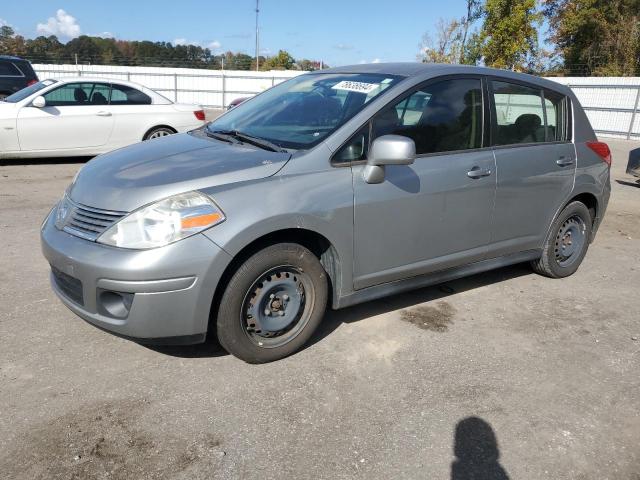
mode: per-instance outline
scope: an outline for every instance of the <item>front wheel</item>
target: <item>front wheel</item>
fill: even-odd
[[[589,209],[582,203],[577,201],[571,203],[561,212],[552,225],[547,239],[544,246],[541,258],[532,262],[532,267],[538,273],[553,278],[562,278],[572,275],[577,270],[585,256],[590,242],[593,221]]]
[[[319,325],[325,312],[328,294],[328,284],[326,274],[317,257],[307,249],[297,244],[283,243],[268,247],[254,254],[237,270],[230,280],[220,301],[217,320],[217,332],[220,343],[228,352],[249,363],[263,363],[283,358],[295,352],[305,344]]]

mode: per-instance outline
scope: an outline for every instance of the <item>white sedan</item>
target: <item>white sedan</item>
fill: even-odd
[[[0,158],[22,158],[76,156],[92,156],[141,141],[195,129],[205,124],[205,114],[201,106],[174,103],[161,95],[141,85],[126,81],[81,77],[44,80],[19,91],[0,102]]]

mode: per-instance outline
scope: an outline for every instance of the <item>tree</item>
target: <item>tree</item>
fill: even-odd
[[[24,56],[26,52],[26,46],[24,37],[15,34],[15,32],[13,28],[7,25],[3,25],[0,29],[0,54]]]
[[[434,40],[428,32],[424,34],[421,47],[422,63],[458,63],[462,55],[462,44],[463,32],[460,24],[456,19],[446,20],[440,18],[436,25],[436,40]]]
[[[481,0],[467,0],[467,14],[461,19],[462,36],[459,62],[463,64],[467,63],[467,42],[469,30],[473,23],[474,23],[481,18],[483,11],[483,5]]]
[[[293,68],[295,60],[287,51],[283,50],[279,50],[278,54],[274,56],[268,57],[264,63],[261,59],[260,66],[261,70],[288,70]]]
[[[538,35],[537,28],[542,20],[542,14],[536,10],[536,0],[487,0],[485,5],[484,22],[479,35],[479,40],[482,46],[480,50],[485,64],[492,67],[516,70],[524,70],[529,62],[531,56],[535,56],[538,48]]]
[[[556,52],[564,58],[565,69],[568,73],[592,75],[629,75],[640,74],[640,0],[545,0],[544,5],[544,14],[549,23],[550,40],[556,44],[557,48]]]

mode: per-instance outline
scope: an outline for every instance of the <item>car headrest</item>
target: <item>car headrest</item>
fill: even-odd
[[[523,114],[516,119],[515,124],[519,130],[533,131],[541,127],[542,123],[541,119],[538,115],[534,114]]]

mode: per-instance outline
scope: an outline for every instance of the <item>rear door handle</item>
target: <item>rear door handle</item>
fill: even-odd
[[[572,158],[568,157],[561,157],[556,161],[557,165],[558,165],[562,167],[569,166],[574,164],[574,160]]]
[[[98,116],[102,116],[107,117],[112,115],[111,112],[103,111],[101,111],[96,114]]]
[[[478,166],[474,166],[471,170],[467,172],[467,176],[470,178],[474,179],[478,179],[483,177],[490,176],[492,172],[488,169],[482,169]]]

